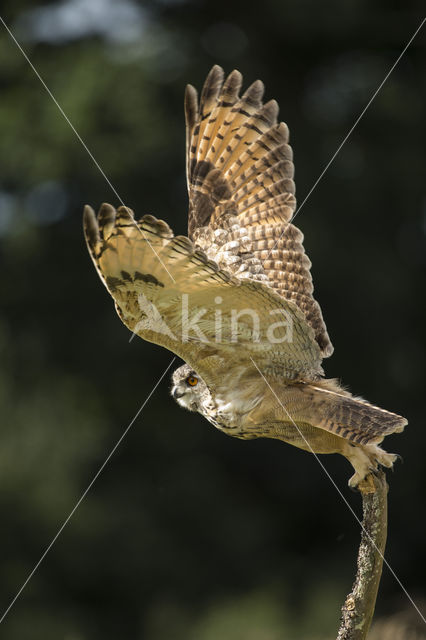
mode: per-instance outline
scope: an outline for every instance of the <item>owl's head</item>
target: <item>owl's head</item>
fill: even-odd
[[[171,394],[176,401],[183,407],[191,411],[199,411],[201,414],[205,408],[207,403],[211,400],[211,396],[206,384],[187,363],[177,369],[172,376],[172,383]]]

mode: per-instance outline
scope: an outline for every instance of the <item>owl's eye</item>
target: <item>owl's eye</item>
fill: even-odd
[[[197,385],[198,383],[198,378],[194,376],[188,376],[186,379],[186,381],[188,385],[193,387]]]

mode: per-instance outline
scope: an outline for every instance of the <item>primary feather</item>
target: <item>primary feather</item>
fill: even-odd
[[[188,85],[185,99],[187,130],[187,173],[189,196],[188,232],[190,237],[210,255],[214,255],[219,264],[237,275],[261,280],[277,291],[283,298],[297,304],[313,329],[323,357],[330,356],[333,350],[318,303],[314,300],[310,264],[303,247],[303,234],[290,222],[296,206],[293,161],[287,125],[277,122],[278,106],[275,100],[262,104],[264,88],[260,80],[254,83],[239,97],[242,79],[238,71],[232,72],[225,81],[222,68],[214,66],[208,76],[198,104],[196,90]]]

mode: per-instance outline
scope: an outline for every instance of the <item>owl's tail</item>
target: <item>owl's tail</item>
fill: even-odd
[[[353,396],[342,388],[335,379],[305,384],[303,390],[306,400],[306,393],[309,399],[309,408],[305,407],[304,414],[312,425],[339,436],[337,440],[339,444],[335,451],[342,453],[350,461],[356,473],[350,478],[349,483],[350,487],[356,487],[368,474],[376,469],[379,464],[390,469],[398,456],[396,454],[388,453],[378,446],[387,434],[402,432],[408,421],[404,417],[371,404],[363,399]]]
[[[325,380],[320,382],[307,385],[313,396],[313,404],[317,411],[317,425],[353,443],[364,445],[380,443],[386,435],[402,432],[408,421],[404,417],[376,406],[361,398],[354,396],[340,387],[336,380]]]

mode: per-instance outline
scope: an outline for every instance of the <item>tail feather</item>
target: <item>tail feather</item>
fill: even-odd
[[[333,380],[326,380],[318,383],[310,384],[309,388],[313,395],[313,410],[317,413],[317,418],[314,424],[354,443],[363,445],[380,443],[386,435],[402,432],[408,421],[404,417],[376,406],[361,398],[353,396],[342,388]]]

